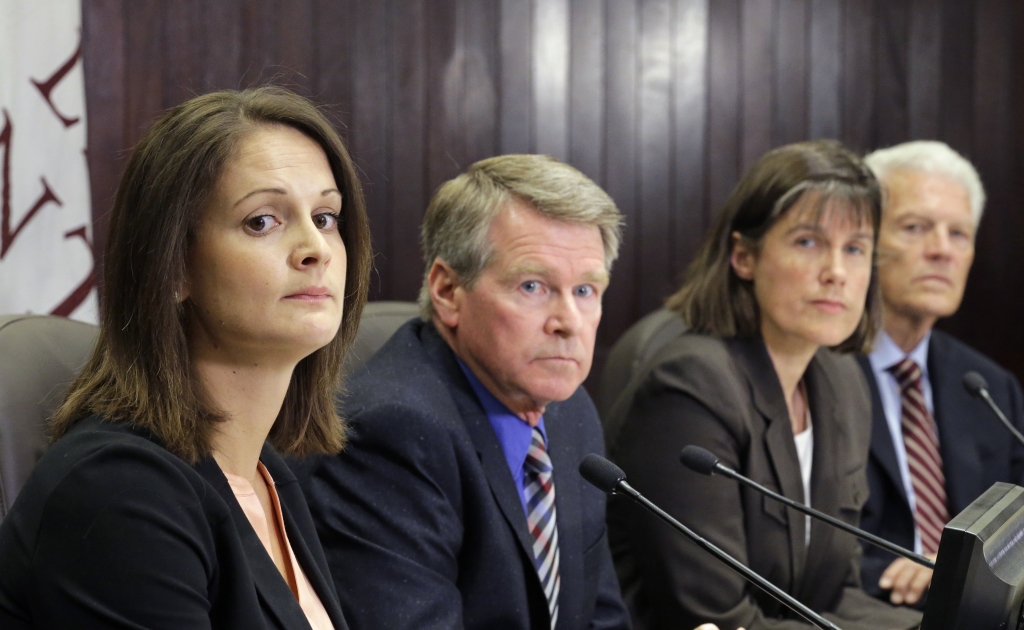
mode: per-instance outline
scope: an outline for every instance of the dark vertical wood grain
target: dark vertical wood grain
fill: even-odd
[[[908,120],[909,135],[914,138],[934,138],[938,136],[939,128],[940,94],[941,16],[941,0],[912,0],[910,4],[910,24],[909,31],[907,80]]]
[[[809,84],[808,123],[808,138],[836,138],[840,137],[841,119],[840,95],[842,74],[841,69],[841,7],[840,0],[815,0],[810,6]]]
[[[313,0],[290,0],[280,7],[276,20],[279,55],[278,63],[286,80],[285,85],[305,96],[310,96],[312,89],[312,74],[314,66],[314,33]]]
[[[776,99],[774,145],[787,144],[808,138],[808,104],[809,100],[808,83],[808,39],[809,35],[808,18],[808,0],[778,0],[776,69],[775,73]]]
[[[464,13],[464,18],[460,20],[459,49],[463,51],[463,95],[460,100],[462,111],[460,118],[463,124],[462,135],[465,139],[464,167],[481,159],[493,156],[499,152],[500,127],[499,116],[498,86],[500,81],[500,47],[498,41],[497,21],[500,10],[499,0],[464,0],[460,6]]]
[[[101,268],[107,237],[109,214],[124,163],[122,151],[127,144],[124,134],[124,125],[126,104],[125,83],[125,28],[123,0],[82,0],[82,53],[87,114],[87,153],[93,221],[92,238],[97,277],[102,277]]]
[[[598,341],[606,350],[637,315],[637,262],[634,258],[636,252],[638,235],[636,230],[638,167],[636,158],[637,146],[637,52],[639,24],[639,9],[636,0],[614,0],[607,3],[605,64],[607,69],[605,101],[606,121],[605,129],[607,152],[605,162],[604,186],[627,219],[619,258],[613,270],[612,281],[604,301],[604,313]]]
[[[391,90],[393,95],[393,107],[389,113],[392,127],[391,144],[392,168],[388,182],[392,204],[391,236],[393,265],[391,298],[409,301],[415,300],[421,283],[422,257],[419,241],[419,228],[429,195],[426,185],[425,149],[426,125],[426,5],[433,0],[403,0],[401,9],[397,10],[393,3],[391,12],[392,52]]]
[[[638,266],[648,271],[639,278],[639,309],[643,314],[659,307],[671,290],[671,236],[672,136],[665,131],[671,128],[672,46],[672,8],[668,0],[642,0],[640,21],[639,132],[638,142],[640,183],[639,194],[640,209],[633,228],[643,246],[639,248]]]
[[[734,44],[740,40],[740,2],[736,0],[712,0],[709,5],[709,73],[708,174],[709,204],[713,212],[721,207],[740,177],[740,158],[741,126],[740,105],[742,96],[740,90],[740,62],[739,47]]]
[[[875,112],[885,112],[877,116],[874,143],[878,146],[890,146],[906,140],[908,136],[908,49],[910,18],[909,3],[877,0],[875,6],[876,15],[875,46],[875,78],[876,82],[875,101]]]
[[[391,106],[388,77],[391,71],[390,61],[389,12],[392,0],[356,0],[355,11],[359,24],[353,43],[354,49],[359,51],[354,70],[354,86],[356,98],[354,102],[350,134],[353,155],[364,176],[364,190],[375,250],[375,272],[371,280],[371,299],[377,299],[390,294],[393,259],[391,237],[391,205],[388,193],[390,126],[391,119],[388,113]]]
[[[354,48],[352,43],[357,29],[354,18],[354,0],[318,0],[314,6],[314,35],[315,39],[313,91],[318,101],[329,105],[343,132],[343,138],[349,140],[348,125],[350,124],[354,98],[353,87]]]
[[[942,31],[940,36],[942,40],[940,99],[941,106],[939,124],[940,137],[956,150],[972,158],[974,88],[973,79],[975,51],[974,4],[957,0],[942,0]]]
[[[601,182],[605,148],[603,143],[604,109],[604,88],[605,0],[572,0],[570,7],[571,40],[570,44],[569,135],[569,161],[594,181]]]
[[[774,89],[776,74],[773,62],[775,47],[775,22],[778,0],[744,0],[740,6],[741,28],[741,129],[740,172],[747,170],[759,157],[773,146],[773,125],[776,97]]]
[[[625,238],[607,297],[595,360],[595,377],[610,346],[633,321],[658,305],[694,255],[707,226],[747,166],[772,146],[809,137],[838,137],[860,152],[911,138],[939,138],[975,161],[990,195],[967,293],[959,313],[942,325],[1024,376],[1024,299],[1019,278],[1024,277],[1024,214],[1017,209],[1024,192],[1024,6],[1017,0],[468,0],[186,0],[170,3],[147,0],[83,0],[83,42],[95,248],[100,252],[106,237],[106,217],[127,153],[159,112],[197,93],[276,81],[316,97],[339,123],[365,179],[377,252],[374,298],[413,299],[420,285],[419,223],[432,190],[474,161],[497,153],[543,151],[565,157],[606,188],[626,215]]]
[[[533,146],[532,130],[533,126],[532,114],[533,110],[532,13],[533,3],[527,0],[500,0],[500,57],[502,89],[500,95],[500,149],[502,153],[529,153]]]
[[[874,134],[874,31],[873,0],[845,0],[843,16],[843,86],[841,139],[853,149],[863,153],[875,147]]]
[[[161,70],[165,67],[165,49],[162,24],[162,3],[151,0],[124,2],[126,31],[125,92],[126,102],[124,122],[124,138],[127,146],[133,146],[155,118],[165,107],[163,77]]]
[[[705,175],[708,79],[707,51],[708,45],[708,0],[683,0],[677,2],[674,19],[673,128],[674,148],[673,233],[672,284],[678,286],[682,274],[701,242],[707,223],[707,210],[705,202]]]
[[[459,126],[457,103],[462,87],[462,68],[456,53],[457,16],[455,3],[427,2],[427,59],[428,63],[427,90],[427,187],[433,191],[443,182],[455,176],[461,171],[465,161],[462,152],[463,146],[456,134]]]

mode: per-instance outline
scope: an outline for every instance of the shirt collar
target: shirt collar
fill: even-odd
[[[511,471],[522,470],[532,439],[532,427],[512,412],[489,390],[460,358],[456,356],[456,360],[473,389],[485,412],[501,446]],[[547,444],[547,439],[543,416],[538,421],[538,428]]]
[[[875,345],[869,357],[873,369],[876,373],[886,371],[906,357],[913,359],[921,369],[924,377],[928,378],[928,354],[931,331],[930,329],[918,345],[908,353],[904,352],[883,329],[876,339]]]

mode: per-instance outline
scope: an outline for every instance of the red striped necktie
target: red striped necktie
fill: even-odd
[[[556,523],[555,494],[552,475],[552,462],[546,450],[543,436],[538,428],[533,427],[532,438],[524,466],[526,484],[527,520],[529,529],[534,540],[533,549],[536,567],[548,604],[551,622],[551,629],[555,628],[559,611],[558,598],[560,587],[558,537]]]
[[[925,403],[922,385],[922,370],[916,362],[908,357],[889,368],[901,389],[902,430],[916,506],[915,521],[920,535],[923,554],[937,554],[942,531],[949,518],[944,476],[935,423]]]

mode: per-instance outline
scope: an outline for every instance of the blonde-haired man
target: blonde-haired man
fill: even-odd
[[[872,153],[864,159],[882,183],[885,193],[878,249],[879,280],[883,304],[883,329],[870,355],[860,360],[873,394],[873,427],[868,469],[870,496],[862,514],[861,527],[900,545],[934,557],[943,525],[997,481],[1024,484],[1024,451],[980,400],[972,398],[961,385],[965,371],[978,371],[988,381],[993,398],[1017,426],[1024,429],[1024,404],[1018,379],[986,357],[951,336],[933,328],[939,318],[953,315],[961,303],[975,249],[975,234],[986,200],[978,174],[968,161],[940,141],[914,141]],[[931,571],[878,549],[866,546],[861,573],[865,589],[896,604],[920,605],[931,579]]]
[[[420,301],[424,318],[406,323],[349,383],[343,411],[351,426],[349,447],[311,469],[305,488],[347,619],[353,629],[628,628],[628,623],[605,536],[605,495],[584,483],[575,469],[587,452],[603,452],[602,432],[594,406],[581,385],[590,368],[603,295],[618,247],[621,215],[605,192],[572,167],[544,156],[512,155],[483,160],[441,187],[428,207],[423,228],[426,271]]]

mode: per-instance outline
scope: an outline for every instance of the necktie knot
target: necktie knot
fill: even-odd
[[[909,388],[919,389],[922,377],[922,372],[921,368],[911,357],[906,357],[900,361],[887,369],[895,378],[901,390],[905,391]]]

